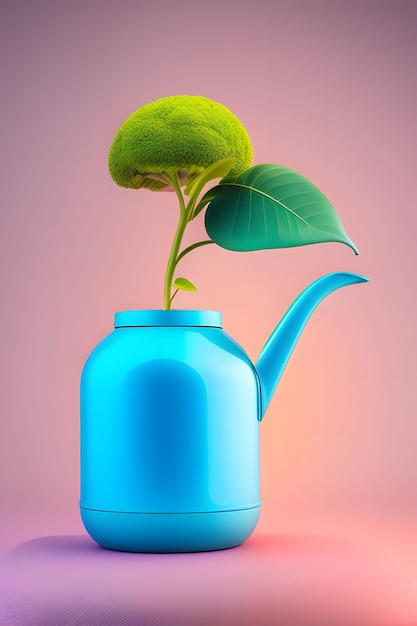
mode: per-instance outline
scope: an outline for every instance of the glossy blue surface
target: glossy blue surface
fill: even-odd
[[[92,538],[103,547],[123,551],[162,553],[173,552],[190,552],[219,550],[237,546],[244,542],[254,530],[259,518],[260,506],[252,508],[230,511],[203,513],[120,513],[96,511],[81,508],[81,517]]]
[[[220,312],[214,311],[186,310],[133,310],[115,313],[114,328],[124,327],[147,326],[202,326],[222,328],[222,316]]]
[[[259,482],[259,382],[253,366],[244,351],[218,326],[220,314],[213,312],[172,311],[138,312],[123,312],[122,322],[127,325],[117,328],[94,349],[83,368],[81,384],[81,508],[95,511],[119,513],[162,514],[196,513],[208,515],[207,522],[193,525],[194,531],[187,531],[190,550],[230,547],[219,541],[223,526],[230,545],[241,543],[254,529],[254,512],[241,515],[251,520],[242,524],[247,533],[243,538],[241,524],[230,524],[230,515],[214,516],[213,513],[247,510],[260,505]],[[124,549],[145,549],[147,541],[154,546],[154,534],[147,536],[149,524],[139,523],[140,528],[134,531],[135,524],[128,524],[132,538],[124,537]],[[169,531],[169,539],[160,536],[164,551],[185,551],[184,534]],[[84,523],[92,536],[103,536],[103,520],[83,512]],[[106,547],[119,549],[120,539],[117,531],[106,533]],[[217,541],[208,541],[207,527],[211,524]],[[172,313],[177,325],[163,325]],[[129,325],[139,321],[146,326]],[[118,313],[116,323],[121,319]]]
[[[260,380],[262,400],[261,419],[263,418],[284,370],[298,340],[307,322],[318,305],[332,292],[342,287],[367,282],[368,278],[353,273],[343,272],[336,272],[321,277],[308,286],[291,305],[270,336],[260,354],[255,367]]]
[[[173,552],[215,550],[240,545],[256,527],[260,509],[259,478],[259,425],[285,366],[308,319],[319,303],[331,292],[343,286],[368,281],[363,276],[339,272],[322,277],[309,286],[292,305],[267,341],[255,368],[242,348],[221,329],[221,313],[210,311],[124,311],[115,314],[115,330],[94,349],[84,367],[81,380],[81,514],[86,529],[97,542],[109,549],[150,552]]]

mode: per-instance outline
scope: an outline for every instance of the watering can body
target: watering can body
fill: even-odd
[[[260,511],[259,478],[259,433],[260,399],[259,381],[253,365],[241,347],[221,329],[221,313],[210,311],[185,311],[128,311],[116,314],[114,331],[96,347],[85,364],[81,381],[81,514],[86,530],[102,546],[118,550],[149,552],[204,551],[231,547],[242,543],[254,530]]]
[[[162,310],[125,311],[115,314],[115,329],[93,351],[85,363],[81,378],[81,516],[86,530],[97,543],[108,549],[137,552],[187,552],[217,550],[241,545],[254,530],[260,514],[259,445],[259,427],[283,370],[305,324],[319,302],[336,288],[368,280],[355,274],[334,273],[317,280],[304,291],[289,309],[268,340],[255,366],[241,347],[222,330],[221,313],[212,311]]]

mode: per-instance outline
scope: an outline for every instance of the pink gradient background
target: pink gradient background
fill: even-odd
[[[375,2],[264,1],[248,2],[129,1],[15,2],[1,2],[1,238],[2,304],[1,308],[2,402],[0,441],[1,544],[5,549],[36,536],[83,532],[78,516],[79,375],[87,354],[112,328],[114,311],[132,308],[161,308],[164,270],[178,214],[173,195],[119,189],[107,173],[107,153],[113,136],[124,119],[138,107],[157,98],[180,93],[204,95],[229,107],[247,128],[254,146],[254,163],[280,163],[303,173],[329,197],[360,252],[359,258],[341,244],[327,244],[287,250],[237,254],[212,246],[196,251],[183,261],[180,272],[198,285],[199,293],[178,295],[177,307],[222,310],[224,327],[255,359],[270,331],[297,294],[319,275],[340,269],[369,275],[371,283],[338,291],[323,303],[310,321],[289,364],[262,426],[262,515],[257,531],[260,539],[282,533],[337,533],[389,551],[397,566],[386,566],[392,577],[374,593],[382,595],[395,579],[402,589],[417,589],[417,489],[416,280],[417,260],[415,238],[417,218],[413,186],[416,174],[416,113],[417,3],[409,1]],[[186,244],[204,235],[202,218],[188,230]],[[417,599],[400,623],[417,622]],[[409,606],[395,596],[392,606]]]

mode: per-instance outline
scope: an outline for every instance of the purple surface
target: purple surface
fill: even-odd
[[[413,590],[401,574],[396,564],[357,542],[322,536],[282,535],[258,535],[239,548],[209,553],[162,555],[118,553],[101,549],[86,536],[69,535],[38,538],[18,545],[7,552],[1,562],[0,625],[5,626],[113,626],[148,625],[181,626],[220,624],[307,626],[395,626],[412,623],[412,617],[416,615],[417,603]]]

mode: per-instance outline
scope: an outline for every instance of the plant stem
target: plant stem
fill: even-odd
[[[173,294],[170,299],[171,304],[176,294],[178,293],[179,289],[177,288],[175,292]]]
[[[176,260],[176,264],[187,254],[193,250],[201,246],[213,243],[215,243],[211,240],[205,240],[203,241],[197,242],[189,246],[182,251],[178,256]]]
[[[179,200],[180,208],[180,216],[176,231],[167,266],[164,284],[164,310],[170,310],[171,304],[171,288],[173,280],[173,274],[175,269],[177,257],[182,238],[188,221],[188,216],[189,212],[188,207],[186,208],[179,184],[177,171],[171,170],[166,173],[171,182]]]

